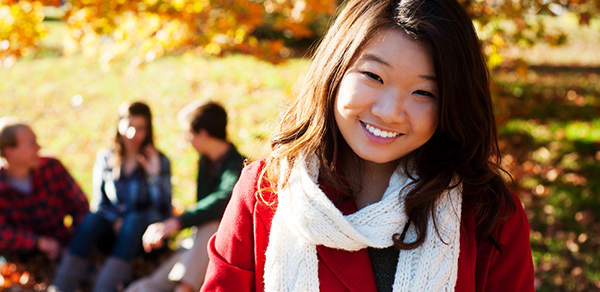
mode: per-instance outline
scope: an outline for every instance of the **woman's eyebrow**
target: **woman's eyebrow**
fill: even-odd
[[[420,79],[421,78],[435,82],[437,82],[436,78],[435,76],[423,75],[419,75]]]
[[[385,61],[380,57],[374,54],[370,53],[366,53],[361,56],[361,58],[362,60],[367,61],[374,61],[388,67],[391,67],[391,65]]]

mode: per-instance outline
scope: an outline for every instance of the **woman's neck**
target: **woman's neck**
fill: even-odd
[[[128,152],[127,148],[124,154],[123,159],[121,162],[121,173],[126,176],[130,176],[138,167],[137,155],[140,153],[137,151],[134,152],[133,150],[129,151]]]
[[[123,159],[123,161],[137,160],[136,159],[137,155],[140,153],[139,149],[129,149],[125,148]]]
[[[352,177],[354,181],[360,182],[359,189],[355,190],[355,199],[358,209],[366,207],[367,205],[375,203],[381,200],[385,191],[389,185],[390,178],[398,165],[398,161],[394,161],[382,164],[362,160],[362,169],[355,168]]]

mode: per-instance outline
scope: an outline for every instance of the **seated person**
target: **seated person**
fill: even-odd
[[[5,117],[0,119],[0,158],[3,164],[0,169],[0,253],[7,256],[16,254],[31,255],[38,251],[46,255],[48,259],[55,260],[61,255],[61,251],[67,247],[72,237],[73,230],[80,225],[89,209],[88,201],[81,189],[61,163],[53,158],[39,156],[40,147],[37,142],[36,136],[30,127],[14,118]],[[72,219],[72,225],[68,227],[64,224],[66,215],[70,215]]]
[[[93,291],[102,292],[118,291],[119,287],[131,281],[131,260],[142,250],[141,240],[144,232],[149,224],[171,217],[171,172],[169,159],[154,147],[152,120],[149,107],[140,101],[120,108],[120,118],[114,145],[111,150],[102,150],[98,153],[93,175],[94,198],[92,205],[95,212],[87,214],[71,245],[69,253],[61,262],[52,287],[63,292],[71,292],[77,290],[81,281],[87,276],[87,260],[93,245],[100,247],[108,240],[112,242],[109,256],[100,269],[93,286]]]
[[[199,291],[202,284],[208,263],[207,251],[206,247],[209,239],[216,231],[226,206],[229,201],[233,188],[240,175],[244,160],[233,145],[226,140],[226,134],[227,114],[221,106],[211,101],[202,105],[197,102],[193,102],[181,111],[179,115],[182,126],[188,133],[188,140],[201,156],[199,163],[197,182],[197,203],[194,208],[178,217],[172,217],[161,222],[150,225],[146,231],[143,238],[144,247],[146,251],[161,247],[166,238],[182,229],[194,226],[198,226],[192,249],[177,252],[148,277],[140,279],[129,286],[126,292],[143,291]]]

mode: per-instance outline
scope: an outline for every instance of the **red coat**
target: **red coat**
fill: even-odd
[[[208,246],[210,261],[202,291],[265,291],[263,281],[265,257],[271,222],[275,211],[275,207],[269,207],[256,198],[257,183],[264,161],[258,161],[246,167],[234,189],[232,197],[217,232],[211,239]],[[495,237],[503,246],[503,254],[497,257],[498,251],[488,244],[477,245],[474,230],[474,203],[464,194],[461,223],[460,252],[458,262],[458,278],[455,291],[478,291],[518,292],[533,291],[534,274],[529,237],[529,225],[528,220],[518,198],[514,196],[517,206],[516,213],[494,230]],[[317,246],[319,266],[320,291],[354,291],[377,292],[369,256],[366,249],[354,252]],[[358,211],[354,200],[349,200],[338,207],[343,214],[349,214]],[[266,200],[275,200],[275,195],[265,192]]]

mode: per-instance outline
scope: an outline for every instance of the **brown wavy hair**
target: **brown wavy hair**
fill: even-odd
[[[345,73],[364,46],[380,32],[390,29],[402,30],[414,39],[427,45],[433,61],[439,94],[438,128],[429,141],[403,158],[406,173],[415,173],[415,182],[405,198],[405,207],[411,223],[416,227],[417,239],[413,242],[406,242],[399,233],[392,238],[399,249],[413,249],[424,243],[429,217],[433,217],[435,201],[447,190],[459,185],[451,182],[456,175],[463,186],[463,192],[474,195],[477,203],[476,224],[478,243],[486,240],[501,251],[501,246],[492,235],[492,230],[501,219],[513,215],[516,203],[502,178],[501,157],[498,146],[496,125],[489,85],[490,77],[473,24],[462,6],[455,0],[354,0],[343,4],[344,8],[316,50],[313,61],[295,91],[295,97],[279,117],[279,127],[274,134],[271,145],[273,151],[263,171],[265,181],[285,185],[291,169],[302,153],[314,153],[319,158],[320,168],[319,180],[327,182],[344,193],[352,194],[351,188],[340,176],[338,158],[348,156],[349,148],[337,128],[334,117],[334,105],[338,87]],[[281,163],[286,158],[290,163],[289,168],[283,169]],[[360,164],[360,160],[355,154],[349,153]]]

